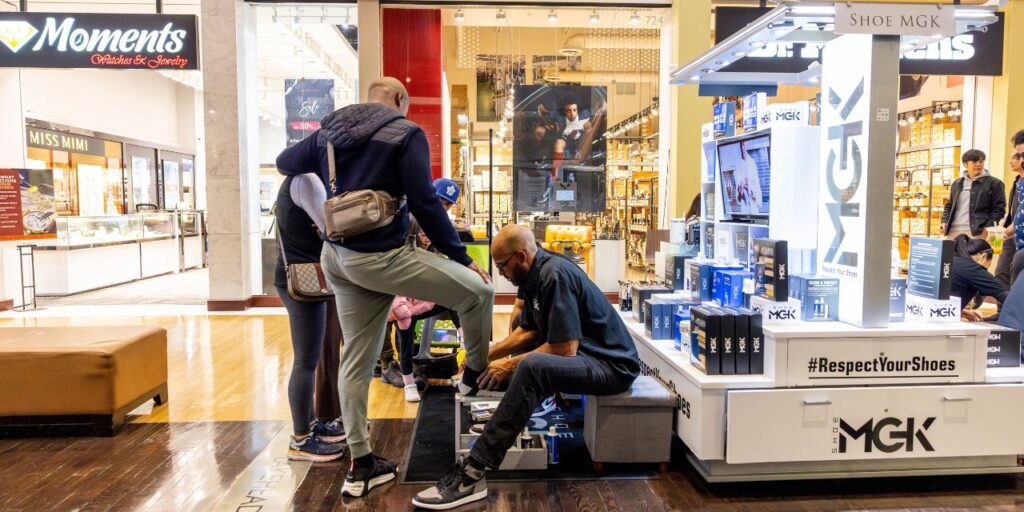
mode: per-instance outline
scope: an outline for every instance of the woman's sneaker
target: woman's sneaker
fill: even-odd
[[[404,393],[406,401],[412,403],[420,402],[421,399],[417,384],[416,383],[412,383],[404,386]]]
[[[345,445],[326,442],[315,434],[311,434],[301,441],[291,440],[289,444],[288,459],[295,461],[328,462],[344,457]]]
[[[380,457],[372,455],[375,464],[363,467],[358,467],[354,458],[342,488],[342,495],[352,497],[362,497],[375,487],[395,479],[398,467],[396,463]]]
[[[340,417],[327,423],[323,423],[316,419],[311,425],[311,432],[327,443],[340,443],[346,441],[347,438],[341,418]]]
[[[487,494],[485,471],[474,467],[468,463],[468,459],[463,455],[456,464],[450,469],[448,474],[432,487],[417,494],[412,500],[413,506],[431,510],[446,510],[486,498]]]
[[[392,362],[382,370],[381,381],[386,384],[401,388],[404,387],[404,380],[400,368],[396,363]]]

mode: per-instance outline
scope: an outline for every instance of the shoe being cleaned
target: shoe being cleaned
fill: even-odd
[[[374,488],[384,484],[396,478],[398,468],[397,464],[381,457],[376,456],[371,453],[353,460],[342,488],[342,495],[350,497],[363,497]]]
[[[485,469],[474,463],[467,456],[461,456],[456,464],[452,466],[447,475],[432,487],[417,494],[412,500],[414,506],[430,510],[446,510],[458,507],[479,500],[486,499],[487,495],[486,476]]]

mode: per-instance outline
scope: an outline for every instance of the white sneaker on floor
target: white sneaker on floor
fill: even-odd
[[[406,401],[411,403],[420,402],[421,399],[417,385],[413,383],[404,386],[404,392]]]

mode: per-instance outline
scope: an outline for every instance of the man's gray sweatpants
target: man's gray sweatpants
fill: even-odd
[[[460,317],[467,354],[466,363],[469,368],[480,371],[487,367],[488,344],[492,331],[493,287],[485,283],[475,272],[460,264],[407,244],[399,248],[379,253],[358,252],[325,242],[322,254],[322,268],[335,293],[339,319],[345,344],[342,352],[338,383],[344,423],[352,458],[360,457],[372,452],[366,423],[368,392],[374,366],[383,346],[387,320],[394,296],[399,295],[432,302],[456,311]]]

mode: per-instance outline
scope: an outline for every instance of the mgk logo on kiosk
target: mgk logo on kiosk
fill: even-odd
[[[884,453],[892,453],[902,450],[913,453],[917,447],[931,453],[934,449],[925,433],[935,421],[936,417],[929,417],[919,424],[916,418],[911,417],[904,419],[892,417],[886,417],[878,420],[871,419],[857,427],[852,426],[843,418],[833,418],[833,423],[839,424],[833,428],[833,433],[837,436],[834,440],[835,447],[832,453],[845,453],[860,445],[852,443],[863,438],[863,453],[870,453],[875,449]]]
[[[860,204],[852,201],[860,185],[863,168],[863,160],[858,140],[863,131],[863,120],[848,121],[850,114],[854,112],[864,93],[864,81],[862,77],[857,86],[844,101],[834,89],[828,89],[828,102],[831,109],[836,111],[840,119],[839,123],[825,127],[831,147],[828,154],[825,175],[830,201],[825,206],[835,233],[832,243],[828,247],[825,257],[825,261],[845,266],[856,267],[858,263],[858,256],[857,252],[840,251],[846,234],[841,221],[842,217],[860,217]],[[851,173],[848,183],[844,189],[837,186],[837,174],[842,171]]]

